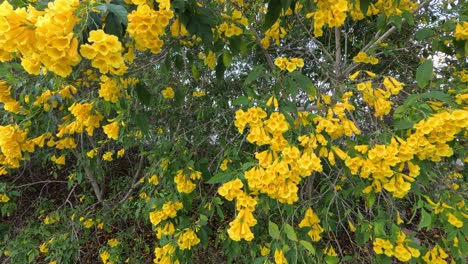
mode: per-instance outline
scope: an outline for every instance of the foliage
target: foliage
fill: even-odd
[[[354,262],[466,263],[468,248],[468,212],[466,204],[466,139],[468,123],[466,55],[468,51],[468,6],[461,1],[361,0],[291,0],[247,1],[139,0],[81,1],[73,0],[37,1],[13,0],[0,3],[0,218],[0,250],[6,263],[217,263],[325,263]]]

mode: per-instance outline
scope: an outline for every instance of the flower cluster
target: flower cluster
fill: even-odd
[[[361,177],[372,181],[372,184],[363,190],[364,194],[371,191],[380,192],[384,188],[398,198],[402,198],[408,193],[411,188],[411,183],[419,174],[419,167],[411,161],[416,155],[420,161],[428,159],[436,162],[441,160],[442,157],[449,157],[453,155],[453,149],[446,143],[455,139],[455,135],[468,126],[468,111],[464,110],[455,110],[451,112],[441,112],[421,121],[414,125],[416,131],[408,135],[406,140],[399,137],[392,138],[390,144],[386,145],[375,145],[372,149],[360,148],[363,154],[367,154],[367,159],[358,154],[352,158],[345,153],[343,159],[346,165],[350,170],[352,174],[357,174]],[[406,174],[402,172],[406,165],[410,172]]]
[[[380,238],[376,238],[373,243],[373,247],[374,251],[378,254],[384,254],[390,257],[392,256],[396,257],[399,261],[406,262],[413,258],[417,258],[421,255],[419,250],[408,245],[409,239],[407,239],[405,233],[400,231],[397,237],[396,243],[392,244],[389,240],[382,239]]]
[[[376,57],[370,56],[366,53],[362,51],[360,51],[354,58],[353,56],[353,61],[357,63],[374,64],[372,65],[378,64],[379,60]]]
[[[457,24],[456,26],[454,35],[455,39],[460,40],[468,40],[468,22],[463,22],[463,24]]]
[[[101,79],[99,92],[99,97],[103,98],[106,101],[113,102],[111,103],[116,103],[123,94],[117,80],[116,80],[105,75],[104,75],[100,77],[100,81]]]
[[[383,83],[385,89],[378,88],[373,90],[371,81],[362,82],[357,85],[357,89],[362,93],[363,97],[363,101],[367,103],[375,109],[374,116],[377,117],[383,118],[383,116],[389,113],[392,107],[392,103],[389,99],[391,95],[396,95],[400,92],[403,87],[403,84],[399,82],[399,81],[392,77],[385,77]]]
[[[174,234],[175,230],[174,224],[170,222],[168,223],[166,223],[163,227],[159,226],[155,229],[156,235],[157,238],[160,239],[163,237],[161,236],[165,236]]]
[[[72,66],[76,65],[80,62],[81,58],[78,53],[78,41],[72,31],[79,19],[73,14],[79,4],[79,0],[57,0],[49,3],[47,8],[43,11],[39,11],[32,7],[15,9],[5,0],[0,6],[0,29],[2,29],[2,35],[0,38],[0,61],[7,61],[13,58],[12,54],[17,54],[21,59],[21,64],[26,71],[31,74],[39,74],[41,65],[46,69],[49,70],[62,77],[68,76],[72,70]]]
[[[293,71],[297,68],[301,68],[304,66],[304,62],[302,58],[290,58],[290,59],[282,57],[277,57],[279,58],[276,58],[274,64],[282,70],[288,70],[288,72],[292,72]]]
[[[422,258],[426,263],[437,264],[446,264],[447,262],[445,259],[449,257],[445,251],[438,245],[437,245],[434,247],[425,254]]]
[[[319,241],[321,238],[321,234],[324,230],[323,229],[320,225],[320,220],[316,214],[315,214],[311,208],[308,208],[306,212],[303,219],[299,224],[298,226],[301,228],[306,227],[310,227],[311,229],[308,233],[309,237],[315,242]]]
[[[155,258],[153,259],[154,263],[165,263],[180,264],[179,260],[175,259],[174,258],[175,248],[172,244],[167,244],[162,247],[156,247],[154,251]]]
[[[11,87],[8,86],[6,81],[2,80],[0,80],[0,103],[3,103],[4,105],[3,107],[6,111],[14,113],[19,113],[20,107],[21,107],[20,103],[13,98],[11,96]]]
[[[287,33],[286,29],[280,26],[280,21],[276,21],[265,33],[265,36],[261,41],[262,46],[266,49],[268,49],[270,45],[270,40],[274,40],[276,45],[279,46],[280,44],[280,40],[284,38],[285,37]]]
[[[194,171],[193,168],[189,167],[187,169],[187,174],[186,171],[182,170],[178,171],[176,177],[175,175],[174,181],[176,184],[178,192],[183,193],[191,193],[195,188],[196,186],[197,185],[190,180],[199,180],[201,177],[201,172],[197,171]]]
[[[26,137],[28,132],[28,131],[23,130],[17,125],[9,125],[5,126],[0,126],[0,165],[3,165],[0,168],[0,175],[6,174],[5,168],[19,168],[20,164],[20,161],[24,159],[22,152],[26,151],[29,152],[33,152],[35,145],[32,141],[28,141]]]
[[[302,152],[295,146],[290,146],[288,141],[284,138],[283,133],[289,130],[289,125],[284,115],[277,112],[272,113],[268,119],[264,120],[268,115],[260,107],[252,107],[246,112],[239,110],[236,113],[235,125],[241,134],[247,125],[251,128],[247,136],[248,141],[259,146],[264,145],[270,145],[270,149],[255,153],[259,165],[252,168],[245,172],[245,177],[248,183],[249,189],[255,193],[264,193],[282,203],[286,203],[291,204],[298,200],[297,192],[299,183],[302,177],[310,176],[315,171],[322,171],[322,166],[319,158],[317,157],[312,148],[305,148]]]
[[[149,216],[150,218],[151,223],[155,226],[156,226],[161,222],[170,218],[172,218],[176,217],[178,211],[183,208],[183,206],[181,202],[171,202],[171,201],[164,203],[161,209],[162,210],[157,210],[150,212]]]
[[[351,92],[345,92],[342,97],[342,102],[338,102],[329,108],[326,116],[317,116],[312,120],[316,127],[316,136],[312,135],[311,141],[309,140],[303,143],[308,144],[313,143],[314,147],[316,146],[316,142],[323,146],[327,145],[327,141],[321,133],[324,132],[329,135],[332,139],[336,139],[345,135],[347,136],[358,135],[361,133],[353,121],[349,120],[346,116],[346,111],[351,111],[355,109],[353,105],[349,103],[349,98],[354,94]],[[323,102],[325,104],[331,104],[329,96],[322,96]],[[320,101],[317,99],[317,105],[321,105]],[[304,113],[302,117],[304,117],[308,114]],[[298,139],[302,142],[301,138]],[[317,141],[314,141],[316,137]]]
[[[95,110],[93,112],[93,107],[94,103],[75,103],[68,108],[68,109],[75,119],[75,120],[68,123],[60,124],[58,130],[57,137],[62,137],[67,134],[71,135],[77,133],[82,133],[85,128],[88,135],[93,136],[94,132],[94,129],[100,127],[100,123],[103,117],[99,112]],[[64,119],[67,121],[72,117],[67,115]]]
[[[186,28],[184,24],[182,24],[178,18],[174,20],[174,21],[170,27],[171,34],[173,37],[177,37],[181,36],[184,37],[189,35],[189,33]]]
[[[178,244],[180,249],[183,250],[187,249],[189,250],[194,246],[195,246],[200,243],[200,239],[199,239],[194,231],[188,228],[187,227],[179,237],[177,243]]]
[[[433,201],[428,197],[426,197],[427,202],[429,203],[428,205],[432,210],[435,215],[441,214],[441,213],[445,212],[445,216],[448,223],[453,226],[457,228],[462,228],[463,226],[463,215],[466,219],[467,217],[463,213],[457,212],[457,210],[453,207],[449,205],[444,202],[440,202],[440,201],[436,203]],[[463,199],[462,202],[457,204],[457,209],[461,209],[465,207]],[[456,214],[460,216],[458,217],[454,214]],[[460,221],[459,217],[461,218],[462,218]]]
[[[162,6],[160,3],[160,8],[158,11],[154,10],[149,6],[144,4],[138,6],[136,10],[132,11],[128,16],[129,23],[128,26],[127,31],[131,37],[135,40],[135,46],[137,50],[144,51],[148,49],[156,55],[160,52],[163,45],[163,40],[161,40],[161,36],[165,34],[165,28],[173,17],[174,15],[172,10],[170,10],[170,6]]]
[[[343,25],[346,18],[346,13],[348,10],[348,1],[344,0],[337,0],[339,1],[331,0],[316,0],[317,5],[317,9],[313,12],[307,14],[306,17],[309,18],[314,18],[314,34],[317,38],[323,35],[322,27],[326,24],[330,27],[338,27]]]
[[[119,134],[119,123],[116,121],[114,121],[102,127],[104,132],[107,136],[109,138],[115,140],[118,138]]]
[[[224,34],[225,36],[229,38],[229,37],[242,35],[243,31],[241,28],[236,25],[232,23],[223,22],[218,28],[218,31],[220,35]]]
[[[375,4],[370,4],[369,9],[375,10],[379,10],[379,13],[383,12],[388,17],[392,16],[393,15],[400,16],[404,10],[411,12],[415,10],[418,6],[418,4],[409,0],[393,1],[395,0],[378,0]]]
[[[367,11],[365,15],[368,16],[377,15],[384,12],[387,17],[393,15],[400,16],[404,10],[412,12],[417,8],[417,4],[409,0],[397,1],[389,0],[391,1],[385,0],[379,0],[375,3],[370,3]],[[350,3],[351,7],[350,14],[353,20],[361,20],[365,17],[361,9],[361,5],[360,0],[355,1]]]
[[[94,30],[89,33],[90,35],[88,39],[91,44],[84,44],[80,46],[80,52],[82,56],[88,59],[92,60],[92,66],[99,69],[100,73],[105,74],[109,73],[117,75],[122,75],[126,72],[127,68],[124,62],[122,55],[123,48],[122,45],[116,36],[107,34],[102,30]]]
[[[236,217],[229,225],[228,234],[231,239],[235,241],[239,241],[244,238],[247,241],[251,241],[254,237],[254,236],[250,229],[252,226],[256,225],[257,222],[253,215],[254,210],[257,203],[255,198],[250,196],[242,190],[243,184],[240,179],[235,179],[224,184],[218,189],[218,193],[222,196],[229,201],[236,199],[236,209],[239,211]]]

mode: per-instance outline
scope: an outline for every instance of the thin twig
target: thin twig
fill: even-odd
[[[133,178],[132,185],[125,195],[124,196],[119,202],[118,204],[120,204],[127,200],[128,198],[132,193],[136,187],[140,185],[140,180],[139,182],[140,177],[144,162],[144,157],[143,154],[140,158],[137,169],[135,173]]]

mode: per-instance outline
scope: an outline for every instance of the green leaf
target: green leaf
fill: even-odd
[[[433,64],[432,60],[428,59],[427,58],[418,68],[416,74],[416,81],[418,85],[420,88],[424,88],[429,82],[432,78],[433,70]]]
[[[414,124],[413,122],[405,120],[399,120],[394,122],[394,126],[396,130],[403,130],[412,128]]]
[[[256,80],[261,76],[262,76],[265,71],[265,69],[263,65],[261,64],[253,68],[251,72],[248,75],[244,82],[244,86],[249,84]]]
[[[208,9],[200,7],[195,4],[190,8],[186,9],[184,13],[180,17],[182,23],[187,26],[187,30],[191,33],[189,34],[200,36],[204,44],[209,48],[213,46],[213,34],[211,30],[215,25],[215,20],[213,14],[210,13]]]
[[[250,100],[247,98],[249,97],[241,96],[237,98],[233,101],[233,105],[235,106],[242,105],[248,105],[250,104]]]
[[[305,75],[297,71],[295,71],[288,74],[295,80],[299,87],[309,95],[313,95],[312,96],[316,95],[317,91],[317,90],[313,83],[311,79]]]
[[[198,81],[200,78],[200,74],[198,70],[195,65],[196,64],[192,64],[191,71],[192,69],[192,75],[194,78],[194,79]]]
[[[199,220],[200,218],[200,223],[199,221],[200,226],[202,226],[206,225],[208,221],[208,217],[202,214],[200,214]]]
[[[137,126],[142,132],[142,133],[146,135],[149,131],[149,126],[148,117],[143,113],[139,113],[135,115],[135,121]]]
[[[415,36],[416,40],[421,41],[428,38],[433,36],[434,34],[433,30],[430,28],[423,28],[419,30],[415,33]]]
[[[310,254],[314,256],[316,253],[316,251],[312,244],[309,242],[304,240],[300,240],[299,242],[305,249],[309,251]]]
[[[370,4],[370,0],[360,0],[360,9],[363,14],[366,14],[369,6]]]
[[[384,12],[381,12],[378,18],[377,19],[377,25],[378,29],[384,31],[386,27],[387,19]]]
[[[374,227],[374,233],[376,237],[384,237],[386,236],[385,229],[385,222],[381,221],[377,221],[379,222],[375,222]]]
[[[227,182],[235,178],[236,174],[237,173],[230,172],[232,173],[230,173],[222,172],[218,173],[206,182],[209,184],[211,184],[222,183]]]
[[[412,13],[406,10],[405,9],[402,13],[402,16],[408,24],[408,25],[413,26],[415,25],[414,18]]]
[[[106,17],[104,31],[105,33],[110,34],[116,36],[120,39],[122,38],[123,34],[123,29],[120,21],[118,17],[113,13],[109,13]]]
[[[279,239],[280,237],[280,231],[277,224],[276,224],[271,221],[269,221],[269,226],[268,228],[270,236],[274,239]]]
[[[293,227],[287,223],[283,225],[283,227],[288,238],[289,239],[293,241],[297,242],[297,236],[295,231]]]
[[[418,227],[418,230],[422,230],[420,229],[427,227],[425,228],[430,228],[431,226],[432,220],[432,216],[423,209],[421,209],[421,220]]]
[[[325,262],[328,264],[336,264],[340,262],[340,259],[338,257],[334,256],[326,256],[325,258]]]
[[[281,0],[270,0],[268,4],[268,8],[267,13],[265,17],[265,21],[263,27],[264,31],[268,29],[276,22],[280,15],[282,8]]]
[[[137,97],[144,105],[149,106],[151,101],[151,95],[150,93],[141,82],[140,82],[136,84],[135,88],[137,95]]]
[[[293,98],[297,96],[299,91],[297,86],[295,82],[288,76],[286,76],[283,80],[282,82],[285,88],[285,89],[288,93],[288,94],[292,96]]]
[[[120,22],[126,26],[128,25],[128,20],[127,16],[128,14],[127,10],[122,6],[120,5],[111,4],[107,3],[106,6],[108,10],[117,16]]]
[[[245,171],[249,169],[257,163],[254,162],[247,162],[243,164],[242,163],[241,170],[244,171]]]
[[[224,50],[223,55],[223,59],[222,57],[224,65],[226,68],[230,68],[232,63],[232,57],[230,52],[226,50]]]

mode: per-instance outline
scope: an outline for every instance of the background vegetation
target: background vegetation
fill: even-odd
[[[355,263],[466,263],[468,244],[466,193],[467,99],[468,6],[461,1],[359,0],[332,0],[206,1],[180,0],[44,1],[0,1],[0,250],[2,263]]]

